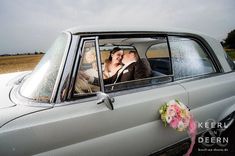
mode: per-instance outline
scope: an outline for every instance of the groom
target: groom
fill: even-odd
[[[138,53],[135,51],[131,51],[127,53],[123,56],[122,62],[124,65],[117,73],[116,79],[115,79],[114,83],[127,81],[140,79],[148,77],[151,75],[151,72],[142,61],[143,60],[139,59]]]

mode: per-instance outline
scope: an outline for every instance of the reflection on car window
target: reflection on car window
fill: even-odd
[[[179,79],[194,76],[207,74],[215,72],[215,69],[209,57],[205,52],[203,48],[195,41],[191,39],[187,38],[179,37],[169,37],[169,40],[171,49],[173,66],[174,73],[175,79]]]
[[[82,57],[77,74],[76,80],[74,88],[74,95],[86,95],[100,91],[100,87],[98,81],[99,81],[98,70],[96,53],[95,42],[94,40],[90,41],[85,41],[82,50]]]
[[[63,34],[59,36],[51,47],[46,53],[42,59],[36,67],[32,73],[23,83],[20,90],[21,95],[22,95],[28,98],[42,102],[49,102],[50,99],[52,94],[55,83],[62,60],[68,40],[69,36],[67,34],[63,33]]]

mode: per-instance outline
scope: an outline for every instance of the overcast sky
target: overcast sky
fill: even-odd
[[[235,0],[0,0],[0,54],[7,53],[16,53],[42,51],[46,51],[61,31],[75,26],[84,25],[151,25],[159,27],[172,27],[189,29],[201,32],[209,35],[221,41],[222,39],[226,38],[228,32],[235,29]]]

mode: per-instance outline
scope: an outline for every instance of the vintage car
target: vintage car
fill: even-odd
[[[161,29],[146,27],[93,27],[73,28],[62,32],[33,71],[5,74],[0,75],[1,98],[0,113],[0,155],[102,155],[147,155],[164,153],[171,147],[189,139],[187,132],[178,132],[169,127],[164,127],[160,118],[159,110],[160,106],[172,99],[177,99],[189,107],[196,121],[202,123],[211,118],[217,122],[224,121],[228,126],[233,124],[235,107],[235,64],[226,54],[218,41],[206,35],[176,30]],[[114,47],[119,47],[126,53],[133,51],[137,52],[145,70],[151,73],[148,77],[109,84],[104,84],[104,65]],[[90,70],[97,83],[83,79],[78,75]],[[91,51],[93,52],[93,61],[87,61],[86,54]],[[206,127],[198,127],[198,134],[205,131]]]

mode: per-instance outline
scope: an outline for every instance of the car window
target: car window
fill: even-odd
[[[81,52],[81,58],[74,88],[74,95],[84,96],[91,95],[95,95],[95,93],[104,89],[105,92],[113,92],[149,86],[156,85],[173,81],[173,75],[176,80],[196,76],[208,74],[216,72],[211,60],[206,51],[199,42],[191,38],[171,36],[169,37],[163,35],[155,36],[133,37],[126,35],[128,36],[117,37],[111,36],[110,38],[106,36],[103,38],[99,35],[99,48],[97,53],[95,40],[89,40],[84,42]],[[99,51],[99,57],[96,56]],[[98,69],[102,69],[99,73]],[[102,76],[98,74],[102,74]]]
[[[114,60],[112,61],[112,56],[113,54],[118,56],[119,54],[120,59],[122,59],[124,54],[129,53],[131,51],[135,51],[134,47],[130,46],[118,45],[100,45],[101,60],[102,66],[103,79],[107,79],[113,76],[123,65],[123,64],[120,60],[120,65],[113,71],[110,69],[112,65],[111,66],[111,62],[115,62],[114,61]],[[118,47],[121,51],[121,53],[119,52],[118,54],[112,51],[115,49],[117,49]],[[114,57],[117,59],[119,58]]]
[[[76,79],[74,87],[74,94],[75,96],[79,96],[81,97],[91,95],[95,95],[96,92],[100,91],[99,78],[97,62],[96,48],[95,44],[95,40],[89,40],[84,42],[81,52],[81,59],[77,73]]]
[[[166,37],[158,37],[151,35],[153,36],[139,37],[135,37],[123,36],[123,38],[115,38],[107,39],[107,37],[99,40],[100,46],[100,50],[102,58],[101,60],[103,69],[103,79],[105,92],[111,92],[142,87],[148,86],[154,84],[158,84],[161,80],[161,82],[170,80],[169,77],[162,79],[162,77],[167,76],[171,74],[171,69],[169,53]],[[122,55],[121,58],[116,55],[115,49],[120,49],[117,51],[117,55]],[[155,77],[159,77],[159,79],[155,79]],[[109,48],[106,47],[109,46]]]
[[[170,39],[169,40],[171,51],[173,66],[173,70],[175,79],[180,79],[184,78],[191,77],[213,73],[216,71],[209,56],[207,54],[205,50],[198,42],[193,39],[181,37],[176,37],[172,36],[168,38]]]
[[[146,57],[147,57],[152,69],[152,74],[153,76],[166,75],[172,74],[171,71],[170,56],[167,41],[166,37],[158,37],[159,43],[154,44],[150,46],[146,53]]]
[[[56,40],[46,53],[42,59],[31,74],[30,75],[23,83],[20,90],[21,95],[30,99],[36,100],[42,102],[49,102],[54,88],[59,70],[60,69],[62,60],[65,52],[66,46],[69,42],[69,35],[62,33]]]

